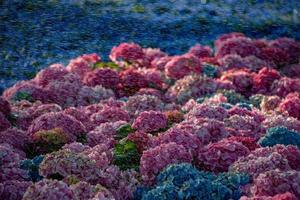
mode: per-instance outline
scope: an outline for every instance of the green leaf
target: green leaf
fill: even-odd
[[[117,134],[116,139],[119,140],[120,140],[126,137],[131,133],[135,131],[134,130],[131,126],[130,124],[126,124],[121,126],[117,129]]]
[[[123,140],[122,141],[115,145],[114,154],[114,161],[113,161],[115,165],[119,166],[121,170],[134,169],[138,169],[139,167],[140,157],[141,157],[138,151],[135,143],[131,141],[127,141]]]
[[[119,66],[116,64],[112,62],[97,62],[93,65],[93,69],[100,68],[109,68],[119,70]]]
[[[13,99],[15,101],[27,100],[31,102],[35,101],[34,100],[30,94],[26,92],[17,92]]]

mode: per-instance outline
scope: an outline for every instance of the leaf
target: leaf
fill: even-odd
[[[97,62],[93,65],[93,69],[100,68],[107,68],[119,70],[120,69],[118,65],[112,62]]]
[[[141,158],[140,154],[139,154],[135,143],[131,141],[121,141],[121,142],[115,145],[114,154],[114,164],[120,167],[121,170],[133,169],[137,169],[139,168],[140,156]]]
[[[134,130],[131,126],[130,124],[126,124],[121,126],[117,129],[117,134],[116,139],[119,140],[120,140],[126,137],[131,133],[135,131]]]

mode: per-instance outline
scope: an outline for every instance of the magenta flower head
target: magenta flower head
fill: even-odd
[[[99,125],[106,122],[126,121],[128,122],[130,121],[130,117],[127,111],[121,108],[117,107],[111,107],[105,106],[102,110],[92,115],[91,116],[90,118],[93,124]]]
[[[202,169],[215,172],[224,172],[228,170],[228,169],[238,158],[246,156],[250,153],[249,149],[244,145],[242,143],[225,139],[222,140],[216,143],[212,143],[208,145],[201,150],[198,155],[197,162],[198,167]]]
[[[175,56],[166,64],[165,69],[165,73],[168,77],[176,80],[177,79],[183,78],[185,76],[194,73],[200,73],[202,69],[202,66],[200,61],[199,58],[198,58],[191,54],[184,54],[186,55],[179,56]]]
[[[96,69],[90,72],[86,73],[83,79],[83,81],[86,85],[91,86],[101,85],[106,88],[110,88],[112,89],[116,88],[119,83],[120,82],[118,73],[114,70],[107,68],[103,68],[105,69]]]
[[[28,132],[29,136],[33,137],[33,135],[37,132],[41,130],[50,130],[55,128],[59,128],[66,134],[68,143],[69,142],[73,142],[77,140],[81,137],[87,132],[86,129],[82,123],[74,118],[73,116],[65,114],[62,112],[55,113],[51,112],[52,113],[47,113],[37,118],[33,121],[31,125],[28,129]]]
[[[137,44],[133,43],[122,43],[118,46],[113,47],[109,56],[110,59],[117,64],[120,65],[124,67],[129,64],[141,64],[145,56],[143,49]]]
[[[75,199],[75,196],[73,192],[68,186],[67,184],[61,181],[45,179],[42,180],[28,187],[23,197],[23,200],[30,200],[34,199],[39,200],[49,200],[53,199],[62,200],[71,200]]]
[[[92,71],[93,67],[93,65],[97,62],[101,60],[101,59],[98,55],[94,53],[95,54],[85,54],[76,58],[71,60],[66,68],[68,71],[76,74],[80,76],[80,77],[82,80],[86,73]]]
[[[251,191],[252,195],[259,196],[271,196],[282,193],[289,192],[293,193],[296,197],[300,197],[300,172],[298,171],[293,170],[285,171],[281,171],[278,169],[274,169],[276,170],[271,170],[264,173],[261,173],[255,180],[254,178],[254,183],[252,187],[251,186]]]
[[[242,56],[240,57],[244,57],[252,55],[256,56],[257,55],[260,53],[260,50],[250,38],[242,37],[236,37],[228,39],[220,44],[221,45],[217,47],[216,56],[217,57],[219,58],[229,54],[236,54]]]
[[[216,39],[214,43],[216,49],[218,49],[221,45],[221,44],[230,39],[235,38],[242,37],[246,37],[243,33],[235,32],[231,32],[233,33],[222,34],[218,39],[217,37],[217,41]]]
[[[26,191],[28,187],[32,185],[32,182],[26,181],[19,181],[14,180],[10,181],[5,181],[0,183],[0,199],[11,200],[15,200],[22,199],[24,194]]]
[[[11,126],[10,122],[6,119],[5,115],[1,112],[0,113],[0,131],[4,131],[9,128],[11,127]]]
[[[167,127],[167,119],[165,115],[161,112],[155,111],[145,111],[141,113],[140,113],[136,119],[134,121],[132,127],[140,131],[149,132],[154,132]]]
[[[2,97],[0,97],[0,112],[1,112],[6,116],[8,116],[11,112],[11,107],[9,102]]]
[[[208,46],[203,46],[199,44],[196,44],[196,45],[190,48],[188,52],[188,54],[191,54],[197,57],[198,58],[211,57],[212,55],[212,49]]]
[[[300,42],[293,40],[295,39],[287,38],[278,38],[278,39],[271,41],[269,44],[270,47],[278,48],[286,52],[289,56],[289,62],[291,63],[295,63],[299,61],[300,53]]]
[[[172,164],[186,162],[190,163],[192,160],[192,155],[186,150],[184,146],[171,142],[172,143],[162,144],[154,148],[144,151],[140,162],[140,171],[142,175],[142,178],[146,184],[153,184],[155,179],[155,177],[162,169],[170,164]]]
[[[64,80],[64,76],[68,74],[69,73],[66,69],[62,64],[53,64],[37,73],[36,78],[35,76],[34,80],[38,85],[43,87],[49,84],[49,82],[56,81],[60,81]]]

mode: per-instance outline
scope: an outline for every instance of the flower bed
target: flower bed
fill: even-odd
[[[42,70],[32,80],[22,81],[5,90],[0,100],[0,199],[16,200],[39,199],[67,199],[84,200],[107,199],[125,200],[136,199],[148,200],[161,199],[221,199],[297,199],[300,194],[300,78],[286,71],[290,68],[295,71],[295,66],[300,64],[300,43],[290,38],[279,38],[271,41],[248,38],[240,33],[224,34],[216,40],[215,52],[207,46],[196,45],[183,55],[171,56],[158,49],[143,48],[135,43],[123,43],[113,48],[110,55],[111,62],[105,62],[95,54],[86,54],[71,60],[67,67],[59,64],[52,65]]]

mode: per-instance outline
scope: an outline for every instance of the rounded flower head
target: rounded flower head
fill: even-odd
[[[11,200],[17,200],[22,199],[22,198],[28,187],[32,185],[32,182],[26,181],[17,181],[14,180],[10,181],[5,181],[1,183],[0,184],[0,199]]]
[[[47,154],[43,160],[40,165],[39,171],[42,176],[50,178],[57,178],[61,179],[72,175],[80,180],[91,182],[95,182],[99,177],[99,169],[96,163],[96,161],[90,158],[82,152],[80,153],[75,153],[68,149],[64,149],[59,151],[58,151]]]
[[[72,116],[79,121],[86,127],[87,131],[92,130],[94,127],[95,126],[91,121],[89,117],[84,111],[74,107],[70,107],[68,108],[63,111],[64,113]]]
[[[40,200],[50,200],[54,199],[61,200],[72,200],[76,197],[75,196],[73,192],[68,186],[67,184],[61,181],[44,179],[40,181],[29,187],[27,189],[23,197],[23,200],[33,200],[31,199]]]
[[[224,108],[220,106],[211,105],[203,104],[198,104],[191,110],[187,113],[185,117],[186,119],[197,118],[205,118],[216,119],[221,121],[228,117],[228,111]]]
[[[298,62],[298,60],[300,56],[300,42],[293,40],[295,39],[287,38],[279,38],[275,40],[274,40],[269,43],[269,46],[274,48],[278,48],[286,52],[289,56],[289,62],[292,63]]]
[[[275,170],[271,170],[261,174],[255,179],[254,180],[254,184],[251,188],[251,192],[253,195],[262,196],[271,196],[282,193],[289,192],[293,193],[295,196],[299,197],[300,195],[300,172],[298,171],[293,170],[285,171],[280,171],[277,169]]]
[[[124,109],[117,107],[107,107],[105,106],[102,110],[92,115],[91,116],[90,118],[93,124],[99,125],[102,123],[108,122],[125,121],[130,121],[130,117],[128,113]]]
[[[188,54],[180,56],[175,56],[166,64],[165,69],[165,73],[168,77],[176,80],[177,79],[183,78],[183,77],[192,73],[200,73],[202,68],[200,60],[191,54]]]
[[[186,103],[189,99],[193,98],[197,99],[213,93],[214,92],[218,89],[218,86],[216,80],[211,78],[201,76],[193,75],[188,75],[190,76],[185,76],[185,77],[176,81],[174,85],[169,88],[166,94],[166,98],[181,104]]]
[[[215,172],[224,172],[228,170],[229,166],[235,162],[238,158],[243,157],[249,154],[250,152],[248,148],[242,144],[242,143],[225,139],[222,140],[216,143],[212,143],[203,148],[199,153],[197,160],[198,165],[200,168]]]
[[[49,84],[50,82],[55,81],[60,81],[64,80],[64,76],[68,74],[68,72],[65,67],[61,64],[53,64],[37,73],[36,78],[35,76],[34,81],[40,86],[45,86]]]
[[[37,132],[41,130],[50,130],[55,128],[59,128],[65,133],[67,137],[67,141],[70,142],[76,141],[78,139],[83,135],[86,134],[86,129],[83,124],[74,118],[73,116],[65,114],[61,112],[56,113],[50,112],[52,113],[47,113],[37,118],[33,121],[31,125],[28,129],[28,133],[31,137],[32,136]]]
[[[295,64],[288,66],[287,66],[282,69],[282,73],[287,76],[292,78],[296,78],[300,77],[300,62],[299,64]]]
[[[101,85],[106,88],[110,88],[112,89],[116,88],[119,83],[119,76],[117,72],[113,70],[108,68],[103,68],[105,69],[96,69],[92,71],[85,74],[83,81],[86,85],[91,86]]]
[[[163,105],[163,103],[158,97],[150,95],[134,95],[136,96],[131,96],[129,97],[127,102],[126,103],[125,108],[130,114],[131,115],[137,116],[139,114],[144,111],[159,111],[163,110],[164,103]]]
[[[235,38],[242,37],[246,37],[243,33],[237,32],[231,32],[233,33],[229,33],[223,34],[215,40],[214,44],[217,50],[220,46],[221,46],[221,44],[230,39]]]
[[[26,134],[24,131],[18,129],[13,128],[0,132],[0,139],[1,143],[6,143],[14,147],[16,149],[21,151],[18,153],[21,153],[26,150],[26,146],[27,146],[30,140],[30,139]]]
[[[52,102],[53,100],[53,96],[54,96],[52,92],[35,84],[34,82],[30,81],[20,81],[13,86],[7,89],[3,92],[3,96],[6,100],[11,101],[16,101],[27,100],[31,102],[38,100],[42,101],[43,103]]]
[[[262,99],[261,104],[260,102],[260,107],[263,112],[273,111],[277,108],[281,101],[281,98],[277,96],[264,96]]]
[[[202,146],[203,146],[201,141],[199,137],[195,134],[193,134],[184,130],[176,128],[172,128],[167,131],[163,133],[160,133],[154,140],[153,138],[152,145],[155,146],[156,146],[160,144],[166,144],[171,142],[175,142],[176,144],[184,146],[191,154],[195,156]]]
[[[152,67],[151,64],[151,63],[153,60],[161,58],[167,56],[167,54],[163,52],[159,49],[153,48],[145,48],[147,49],[143,49],[143,51],[145,55],[144,61],[144,65],[147,67]]]
[[[276,80],[280,79],[281,77],[279,72],[273,69],[268,68],[264,67],[256,74],[254,74],[253,79],[253,90],[258,93],[262,93],[265,94],[269,92],[273,82]]]
[[[161,71],[164,71],[166,64],[173,58],[170,56],[164,56],[166,57],[156,58],[153,60],[152,59],[151,65],[152,67],[157,69]]]
[[[240,69],[242,70],[232,70],[228,71],[222,75],[221,80],[227,80],[232,82],[232,83],[235,87],[237,92],[246,95],[250,93],[253,86],[253,76],[249,71],[245,69]]]
[[[144,151],[140,162],[140,169],[142,176],[143,180],[148,184],[152,184],[155,180],[155,176],[165,167],[170,164],[172,164],[186,162],[190,163],[192,161],[192,157],[190,153],[181,145],[172,142],[167,144],[162,144],[154,148]]]
[[[9,128],[11,127],[11,126],[10,122],[6,119],[5,115],[1,112],[0,113],[0,131],[4,131]]]
[[[300,92],[300,80],[299,78],[291,79],[293,78],[283,77],[278,80],[275,80],[272,85],[270,90],[271,92],[271,94],[277,95],[281,97],[285,97],[287,94],[295,92]]]
[[[253,177],[257,177],[260,174],[266,172],[270,170],[279,169],[282,171],[287,171],[292,169],[299,170],[300,158],[300,152],[298,148],[294,146],[288,145],[290,146],[279,145],[271,147],[266,147],[258,148],[250,153],[248,156],[241,158],[232,165],[231,164],[230,170],[236,172],[243,173],[247,173]]]
[[[296,118],[299,120],[300,120],[300,93],[294,92],[296,93],[291,93],[287,95],[283,101],[279,104],[279,110],[282,112],[287,112],[289,116]]]
[[[262,137],[260,138],[259,143],[262,146],[273,146],[277,144],[291,145],[295,145],[299,147],[297,148],[300,148],[300,133],[293,131],[289,130],[285,127],[282,127],[279,126],[275,127],[268,129],[266,134]]]
[[[113,47],[109,56],[110,59],[114,62],[122,66],[126,66],[126,64],[136,64],[140,62],[144,59],[145,55],[142,48],[137,44],[133,43],[121,43],[120,45]]]
[[[289,54],[285,51],[279,48],[269,47],[264,47],[266,48],[262,48],[260,53],[259,53],[258,57],[264,60],[269,63],[275,63],[273,64],[277,67],[280,67],[285,65],[289,63]]]
[[[260,50],[259,49],[254,43],[251,39],[244,37],[235,37],[228,39],[220,44],[221,45],[217,47],[216,56],[218,57],[222,57],[229,54],[236,54],[241,56],[242,57],[253,55],[255,56],[259,54]]]
[[[290,130],[294,130],[298,132],[300,132],[300,120],[295,119],[297,118],[289,117],[285,116],[276,114],[270,114],[272,115],[268,115],[265,120],[264,120],[262,125],[267,129],[270,128],[278,126],[280,126],[286,127]]]
[[[28,172],[20,168],[20,162],[23,157],[20,156],[22,155],[19,155],[17,150],[15,149],[10,145],[6,143],[0,143],[0,182],[11,180],[15,180],[24,181],[28,179]]]
[[[204,118],[192,119],[186,120],[175,126],[177,128],[188,132],[193,134],[197,136],[200,140],[202,144],[206,145],[212,142],[216,142],[228,136],[228,133],[223,122],[215,119]]]
[[[0,112],[1,112],[6,116],[8,116],[10,114],[11,110],[10,103],[2,97],[0,97]]]
[[[76,74],[80,76],[80,77],[82,80],[85,75],[85,74],[91,71],[92,71],[93,65],[97,62],[101,60],[101,59],[97,54],[93,53],[94,54],[85,54],[76,58],[71,60],[66,68],[68,71]]]
[[[122,88],[121,88],[125,94],[132,95],[136,92],[141,88],[147,87],[148,84],[146,79],[145,75],[140,72],[140,71],[131,68],[126,70],[125,70],[120,73],[120,81]]]
[[[198,58],[211,57],[212,55],[212,49],[208,46],[203,46],[199,44],[196,44],[196,45],[190,48],[188,52],[188,54],[191,54],[197,57]]]
[[[150,132],[154,132],[167,127],[167,119],[165,115],[163,113],[155,111],[145,111],[141,113],[140,113],[136,119],[134,121],[132,127],[140,131]]]

